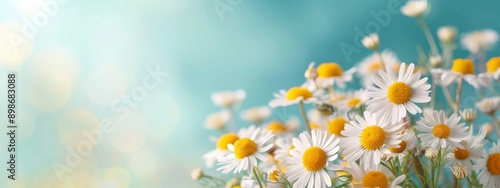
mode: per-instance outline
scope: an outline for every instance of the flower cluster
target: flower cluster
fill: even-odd
[[[213,102],[224,109],[207,117],[204,127],[221,131],[219,136],[215,141],[213,149],[203,156],[208,168],[214,168],[221,174],[230,174],[221,177],[208,175],[199,168],[195,169],[192,174],[193,179],[207,187],[366,187],[462,187],[500,187],[500,140],[491,138],[494,127],[500,134],[500,123],[495,114],[500,105],[500,98],[495,91],[500,77],[500,57],[493,57],[486,61],[485,53],[495,45],[499,35],[492,30],[475,31],[462,35],[462,46],[472,54],[466,58],[452,58],[458,30],[452,26],[444,26],[436,30],[440,45],[435,42],[433,35],[426,24],[425,17],[430,11],[430,6],[426,0],[410,0],[401,10],[404,15],[417,20],[428,40],[430,53],[420,52],[420,59],[414,63],[402,63],[391,50],[381,50],[379,34],[370,34],[361,41],[365,48],[374,52],[354,67],[346,69],[336,62],[312,63],[305,69],[304,82],[286,90],[279,90],[266,106],[258,106],[241,112],[241,117],[249,126],[236,126],[235,113],[245,96],[243,91],[226,91],[212,94]],[[302,118],[272,119],[272,109],[297,106]],[[477,101],[474,109],[461,107],[465,87],[475,88],[482,99]],[[493,125],[473,126],[478,116],[477,111],[491,117]],[[350,84],[358,81],[362,88],[351,90]],[[435,103],[444,98],[447,102]]]

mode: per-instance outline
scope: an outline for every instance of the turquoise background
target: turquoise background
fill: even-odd
[[[129,141],[137,150],[124,152],[128,147],[113,145],[114,134],[123,134],[118,131],[104,136],[103,143],[95,147],[87,163],[67,174],[69,178],[78,171],[101,183],[102,171],[123,187],[192,187],[196,185],[190,178],[190,171],[197,167],[203,167],[202,155],[215,147],[208,136],[218,136],[217,132],[202,128],[205,116],[219,110],[210,100],[210,93],[222,90],[244,89],[248,95],[242,105],[243,109],[259,105],[265,105],[272,97],[273,92],[301,84],[304,80],[303,73],[311,61],[317,62],[334,61],[339,63],[346,69],[357,64],[360,60],[371,53],[357,44],[360,39],[356,32],[358,28],[365,33],[378,32],[381,39],[381,48],[393,50],[403,62],[414,62],[417,58],[416,45],[421,45],[425,50],[429,49],[424,36],[416,21],[399,13],[399,7],[407,1],[402,0],[386,1],[360,0],[312,1],[280,1],[220,0],[214,1],[184,0],[147,0],[143,1],[121,0],[87,1],[70,0],[62,5],[54,17],[50,17],[48,24],[40,28],[34,39],[33,50],[24,56],[20,64],[13,65],[7,60],[0,61],[1,88],[5,88],[5,74],[10,71],[15,71],[19,74],[20,111],[20,122],[25,122],[31,126],[21,126],[20,132],[30,132],[19,140],[19,167],[20,179],[15,182],[7,181],[5,171],[0,171],[0,185],[11,187],[60,187],[72,183],[67,178],[62,181],[54,180],[52,164],[56,162],[63,162],[67,153],[65,143],[60,140],[68,134],[67,129],[85,129],[87,125],[80,125],[77,119],[65,126],[60,123],[67,113],[75,109],[83,109],[98,120],[113,116],[110,106],[94,101],[89,93],[104,93],[118,88],[120,94],[133,92],[134,86],[140,85],[148,67],[160,66],[168,75],[158,87],[152,91],[150,96],[158,96],[134,108],[144,116],[130,125],[127,130],[143,129],[142,125],[147,124],[150,131],[142,135],[147,137]],[[426,18],[432,31],[443,25],[454,25],[462,32],[488,28],[500,31],[498,1],[474,1],[432,0],[432,11]],[[75,73],[70,83],[61,82],[72,86],[71,91],[56,94],[56,99],[45,90],[34,100],[49,101],[70,97],[59,106],[48,109],[53,103],[32,103],[27,95],[37,95],[40,88],[35,88],[48,81],[58,86],[57,74],[41,83],[35,82],[42,67],[52,70],[43,63],[37,67],[37,56],[51,50],[73,57],[71,66],[53,67],[61,73]],[[33,12],[22,12],[26,9],[40,11],[36,0],[0,1],[0,28],[13,21],[23,23],[23,19],[32,17]],[[388,2],[396,2],[398,11],[385,23],[381,23],[371,13],[388,12]],[[119,68],[119,72],[109,76],[103,75],[93,76],[94,71],[104,64]],[[298,111],[292,107],[275,109],[273,119],[285,119]],[[352,45],[356,50],[351,56],[342,53],[341,44]],[[214,6],[216,1],[229,8],[220,17]],[[469,53],[460,48],[455,53],[455,57],[467,57]],[[495,47],[487,56],[499,56],[500,48]],[[366,25],[379,25],[379,30],[366,31]],[[88,84],[99,84],[101,88],[90,91]],[[468,86],[466,95],[475,98],[474,93]],[[8,138],[1,136],[0,145],[5,146]],[[119,87],[123,80],[115,77],[125,78],[127,87]],[[137,165],[139,159],[152,159],[144,161],[144,166]],[[151,138],[151,131],[162,135]],[[237,124],[241,127],[248,125],[239,120]],[[63,59],[57,65],[65,65],[67,59]],[[466,101],[464,107],[472,107],[472,103]],[[6,114],[5,108],[0,108],[0,114]],[[5,160],[7,156],[2,152],[1,158]],[[2,91],[0,98],[7,98]],[[215,170],[205,168],[209,173]],[[141,153],[148,153],[145,158]]]

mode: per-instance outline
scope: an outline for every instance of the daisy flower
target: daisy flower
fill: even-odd
[[[364,37],[361,41],[364,47],[368,49],[374,50],[378,49],[378,47],[380,43],[379,37],[377,33],[373,33],[369,35]]]
[[[338,116],[338,117],[333,118],[328,122],[327,129],[328,133],[334,135],[341,137],[344,136],[340,133],[345,129],[345,126],[348,122],[348,118],[342,116]]]
[[[345,125],[344,129],[341,133],[344,137],[342,138],[341,147],[345,155],[344,159],[349,163],[353,162],[359,159],[364,164],[380,164],[382,154],[390,154],[390,147],[398,148],[403,136],[397,134],[402,132],[404,123],[392,124],[387,120],[381,119],[375,114],[365,111],[364,114],[364,118],[358,115],[355,117],[356,121],[351,121]]]
[[[312,92],[308,89],[303,87],[293,87],[288,90],[289,91],[280,90],[279,93],[275,93],[274,95],[275,99],[271,100],[268,105],[272,108],[275,108],[279,106],[287,106],[295,104],[298,104],[299,102],[308,103],[312,103],[317,101],[314,96]]]
[[[467,33],[462,36],[461,42],[462,46],[473,54],[491,49],[497,42],[499,37],[497,32],[491,29],[485,29],[487,30],[482,30],[474,31]]]
[[[352,184],[356,187],[369,187],[392,188],[402,188],[398,184],[402,183],[406,177],[404,174],[396,178],[394,176],[389,170],[381,165],[375,165],[370,168],[362,168],[354,162],[350,162],[348,167],[345,167],[344,170],[348,172],[353,176],[353,180]]]
[[[453,81],[457,81],[462,79],[462,78],[475,88],[478,89],[481,87],[486,87],[490,85],[491,81],[490,77],[484,74],[477,75],[474,75],[474,64],[471,60],[465,59],[455,59],[452,66],[451,70],[443,70],[443,71],[441,75],[441,83],[443,86],[447,86],[453,82]]]
[[[499,80],[500,78],[500,57],[492,57],[486,64],[487,72],[485,73],[490,76],[497,80]]]
[[[240,102],[244,99],[245,99],[246,95],[245,91],[241,90],[237,90],[235,91],[224,91],[213,93],[211,96],[212,101],[218,106],[225,107],[231,107],[236,104]]]
[[[398,76],[393,72],[388,70],[385,72],[380,70],[378,75],[373,77],[373,81],[378,87],[378,88],[371,86],[367,87],[369,91],[368,95],[370,98],[367,102],[367,107],[369,111],[379,113],[383,119],[388,119],[393,125],[407,115],[407,111],[412,114],[421,113],[423,110],[414,103],[424,103],[428,102],[432,99],[429,95],[431,86],[426,83],[428,77],[422,78],[421,77],[420,73],[414,73],[414,64],[409,64],[408,69],[404,63],[400,65],[399,74]]]
[[[484,145],[488,142],[485,140],[486,134],[486,129],[484,128],[481,129],[477,136],[472,136],[472,127],[469,134],[470,138],[462,142],[463,148],[455,148],[449,153],[444,157],[445,165],[452,167],[461,164],[465,166],[469,169],[473,169],[473,165],[472,161],[478,161],[481,157],[481,152]]]
[[[213,150],[203,155],[203,159],[205,160],[206,164],[206,166],[210,168],[213,167],[214,162],[218,159],[225,156],[231,152],[228,149],[228,144],[234,144],[239,138],[239,136],[235,133],[228,133],[221,136],[217,139],[216,145],[216,149]]]
[[[447,25],[449,26],[443,26],[438,28],[437,33],[439,40],[446,43],[450,43],[454,41],[456,37],[457,33],[457,29],[453,26]]]
[[[291,156],[290,151],[294,149],[294,147],[292,143],[292,137],[280,137],[275,140],[275,142],[276,150],[272,153],[274,153],[274,159],[280,163],[281,164],[286,162],[286,158]]]
[[[223,111],[219,112],[208,115],[204,122],[205,128],[210,129],[223,129],[225,125],[229,119],[230,118],[230,114],[226,111]]]
[[[417,143],[417,141],[415,133],[413,130],[408,129],[407,128],[402,135],[402,139],[398,147],[389,147],[389,149],[390,153],[386,155],[390,158],[393,157],[398,157],[400,161],[403,161],[404,157],[408,155],[411,149],[413,149]]]
[[[288,166],[286,174],[288,178],[291,182],[294,182],[293,187],[323,188],[332,185],[331,178],[326,171],[326,169],[333,170],[339,170],[343,167],[333,164],[333,161],[337,159],[338,155],[337,156],[339,139],[332,135],[328,135],[325,131],[317,130],[313,130],[310,135],[307,131],[300,134],[298,139],[294,137],[293,141],[294,149],[290,151],[291,157],[287,158],[287,162],[289,162],[290,166]]]
[[[475,104],[475,107],[480,111],[485,114],[492,115],[497,111],[500,105],[500,97],[492,97],[488,98],[485,98]]]
[[[484,187],[500,187],[500,143],[499,145],[500,140],[498,140],[497,143],[493,143],[493,145],[491,149],[490,148],[488,153],[487,153],[483,150],[481,159],[477,160],[477,165],[478,169],[482,169],[478,176],[479,181],[483,186]]]
[[[266,129],[276,135],[288,133],[292,133],[296,131],[299,127],[300,123],[298,119],[296,118],[291,118],[291,119],[284,123],[280,121],[277,120],[269,122],[266,126],[265,124],[265,129]]]
[[[423,133],[417,135],[422,142],[422,147],[431,147],[437,150],[441,148],[445,149],[448,145],[452,148],[465,148],[460,142],[467,140],[470,136],[467,131],[469,129],[463,125],[466,123],[459,123],[461,118],[457,114],[453,114],[448,118],[443,110],[439,111],[435,110],[432,112],[426,112],[417,123],[417,125],[415,128]]]
[[[409,17],[419,17],[425,14],[428,10],[429,5],[428,4],[427,0],[410,0],[402,7],[401,8],[401,12],[405,15]]]
[[[317,71],[318,77],[316,81],[319,86],[319,87],[324,88],[332,87],[335,85],[339,87],[340,88],[345,88],[345,82],[347,82],[351,81],[356,70],[356,68],[352,68],[344,72],[341,66],[336,63],[332,62],[328,63],[322,63],[322,64],[318,66]]]
[[[348,94],[346,98],[340,101],[339,101],[337,105],[339,109],[348,111],[354,109],[356,109],[360,107],[365,104],[365,102],[369,99],[368,95],[368,91],[364,89],[359,89],[361,90],[357,90],[353,93]]]
[[[259,107],[254,107],[244,111],[241,114],[242,119],[251,123],[254,123],[259,124],[271,115],[271,110],[266,106],[261,106]]]
[[[383,67],[382,62],[379,56],[375,53],[373,53],[373,54],[365,58],[361,61],[357,67],[358,73],[357,71],[358,76],[362,78],[362,84],[366,87],[370,85],[373,85],[373,82],[371,78],[372,76],[377,74],[379,70],[383,70]],[[385,50],[381,54],[383,60],[385,65],[394,68],[401,63],[400,62],[400,61],[397,57],[393,52]]]
[[[268,141],[272,138],[272,134],[266,131],[262,131],[258,128],[251,132],[247,131],[239,139],[232,144],[228,144],[227,146],[231,153],[222,158],[219,158],[218,161],[221,166],[216,170],[222,170],[223,173],[228,173],[232,170],[234,174],[244,170],[251,172],[256,165],[257,167],[257,159],[262,161],[266,161],[266,157],[262,154],[264,153],[273,147],[272,143],[268,144]]]

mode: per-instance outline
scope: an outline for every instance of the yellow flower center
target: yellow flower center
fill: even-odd
[[[306,170],[311,171],[318,171],[322,169],[323,169],[326,164],[327,160],[327,156],[325,152],[321,149],[317,147],[314,146],[309,148],[304,152],[302,159],[302,162]]]
[[[324,63],[318,66],[317,71],[319,77],[324,78],[328,78],[332,77],[341,76],[343,72],[342,68],[337,64],[332,62],[333,63]]]
[[[432,131],[433,135],[437,137],[442,139],[446,138],[450,135],[451,131],[449,127],[447,125],[443,124],[439,124],[435,126]]]
[[[453,150],[454,154],[456,159],[461,160],[467,159],[469,156],[469,151],[466,149],[456,148],[458,149]]]
[[[253,154],[257,151],[257,144],[252,140],[248,138],[244,138],[237,140],[234,144],[234,152],[236,159],[242,159]]]
[[[486,165],[489,172],[494,175],[500,175],[500,153],[495,153],[490,155],[487,161],[487,165]]]
[[[274,121],[270,122],[268,126],[268,130],[269,130],[274,133],[279,133],[287,131],[287,129],[285,125],[281,122],[277,121]]]
[[[218,139],[217,144],[217,148],[221,150],[225,150],[229,149],[227,147],[228,144],[233,144],[240,138],[234,133],[228,133],[224,135],[223,135]]]
[[[372,72],[374,72],[382,68],[382,63],[379,61],[371,63],[370,67],[369,65],[369,70]]]
[[[467,59],[455,59],[453,62],[453,64],[451,69],[454,73],[455,72],[463,74],[474,74],[474,63],[471,61]]]
[[[374,125],[364,128],[361,134],[361,144],[365,149],[370,150],[375,150],[381,147],[384,143],[386,138],[386,133],[381,127]]]
[[[347,104],[348,106],[348,107],[352,108],[356,108],[361,102],[362,101],[358,98],[353,98],[349,100]]]
[[[334,134],[338,136],[341,136],[341,131],[345,130],[344,129],[345,123],[347,123],[347,121],[342,117],[336,117],[328,123],[328,131],[330,134]]]
[[[486,64],[487,71],[488,73],[492,73],[496,72],[499,67],[500,69],[500,57],[494,57],[490,59]]]
[[[240,186],[234,186],[231,188],[243,188]]]
[[[412,92],[412,89],[406,83],[402,82],[395,82],[389,86],[387,93],[389,101],[395,104],[402,104],[410,100]]]
[[[271,182],[276,182],[280,180],[281,179],[281,175],[279,169],[276,169],[272,170],[269,174],[268,172],[268,177],[270,181],[271,179]]]
[[[405,151],[407,145],[405,141],[403,140],[402,140],[399,145],[400,146],[399,148],[389,147],[389,150],[393,153],[403,153],[401,152]]]
[[[368,187],[375,188],[373,187],[383,188],[387,188],[388,186],[388,178],[382,172],[376,171],[370,171],[363,177],[362,182],[362,187]]]
[[[289,100],[294,100],[300,97],[304,98],[302,99],[307,99],[312,97],[313,96],[311,92],[307,89],[299,87],[294,87],[289,89],[286,95],[286,99]]]

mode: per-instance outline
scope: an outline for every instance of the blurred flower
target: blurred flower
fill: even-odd
[[[448,118],[443,110],[439,110],[441,111],[434,110],[433,113],[424,113],[420,120],[417,122],[417,126],[414,128],[422,132],[417,135],[423,143],[420,144],[424,147],[431,147],[437,150],[439,148],[445,149],[446,147],[457,148],[465,148],[460,142],[466,140],[471,136],[467,132],[468,127],[464,127],[465,123],[459,123],[460,119],[458,115],[454,113]]]
[[[211,96],[212,101],[218,106],[225,107],[227,108],[232,106],[240,102],[244,99],[245,99],[246,95],[245,91],[241,90],[236,90],[238,91],[225,91],[213,93]]]
[[[488,76],[484,75],[480,75],[476,76],[474,73],[474,64],[475,63],[470,60],[466,59],[459,59],[461,58],[453,60],[453,64],[451,70],[443,70],[441,76],[441,83],[443,86],[447,86],[452,83],[452,82],[457,81],[463,78],[466,81],[471,85],[477,89],[481,87],[487,87],[491,84],[491,80]]]
[[[441,56],[439,55],[435,55],[431,56],[429,60],[431,65],[436,68],[437,68],[441,67],[443,60]]]
[[[259,124],[264,120],[271,115],[271,110],[266,106],[261,106],[259,107],[254,107],[242,112],[241,115],[242,119],[243,119],[251,123],[254,123]]]
[[[229,120],[230,116],[228,112],[226,111],[222,111],[208,115],[206,119],[205,120],[205,128],[210,129],[223,129],[226,122]]]
[[[346,124],[343,131],[340,133],[345,137],[342,137],[341,147],[345,155],[344,160],[349,163],[359,160],[363,167],[365,168],[372,164],[376,165],[380,164],[382,154],[387,154],[391,151],[387,148],[392,147],[399,147],[399,143],[401,142],[402,136],[397,134],[403,130],[403,123],[395,124],[391,124],[388,119],[383,119],[378,116],[367,111],[364,111],[364,117],[357,115],[354,120]]]
[[[295,148],[290,151],[291,156],[289,162],[290,165],[287,169],[287,176],[290,182],[295,182],[292,187],[306,187],[311,188],[315,185],[324,185],[331,186],[332,183],[326,171],[327,169],[332,170],[338,170],[342,169],[342,166],[332,164],[337,158],[339,139],[328,135],[326,131],[316,130],[312,130],[311,134],[304,132],[299,135],[299,139],[295,138],[293,140]]]
[[[267,174],[268,174],[268,180],[271,182],[277,182],[281,180],[282,176],[283,176],[281,171],[280,169],[275,167],[276,168],[271,169]]]
[[[485,114],[492,115],[498,110],[500,103],[500,97],[491,97],[489,98],[485,98],[475,104],[475,107],[480,111]]]
[[[487,135],[491,134],[493,131],[493,126],[489,123],[485,123],[481,126],[485,129]]]
[[[234,144],[239,138],[238,134],[232,133],[228,133],[219,137],[217,140],[215,149],[203,155],[203,159],[205,160],[206,166],[210,168],[213,167],[214,162],[218,160],[220,158],[226,156],[226,155],[231,152],[228,150],[228,144]]]
[[[500,57],[493,57],[486,63],[487,73],[487,74],[493,77],[494,79],[499,80],[500,78]]]
[[[202,178],[203,176],[203,172],[201,168],[197,168],[193,170],[192,169],[191,176],[193,180],[198,180]]]
[[[317,67],[318,78],[316,80],[319,87],[323,88],[332,87],[335,85],[339,87],[340,88],[345,88],[345,82],[347,82],[351,81],[356,70],[356,68],[352,68],[344,72],[341,66],[336,63],[332,62],[328,63],[323,63]]]
[[[366,87],[370,85],[373,85],[372,76],[377,74],[379,70],[385,71],[382,62],[383,59],[385,65],[391,68],[396,68],[401,62],[393,52],[386,50],[384,50],[381,54],[382,58],[380,58],[378,54],[374,53],[369,56],[365,58],[358,64],[357,68],[358,72],[358,76],[362,77],[362,84]]]
[[[317,101],[310,90],[307,89],[302,87],[293,87],[288,90],[289,91],[280,90],[279,93],[275,93],[274,95],[275,99],[272,99],[269,103],[270,108],[275,108],[279,106],[287,106],[299,103],[299,102],[308,103],[312,103],[316,101]]]
[[[457,179],[467,178],[469,176],[468,167],[465,166],[461,164],[458,164],[451,169],[453,170],[451,170],[454,175]]]
[[[345,124],[348,123],[348,119],[341,116],[331,119],[328,123],[327,128],[328,133],[331,134],[341,137],[343,137],[342,136],[341,132],[345,130]]]
[[[277,164],[282,164],[286,162],[286,158],[290,157],[291,156],[290,152],[294,147],[292,143],[292,137],[278,137],[275,141],[276,150],[274,152],[274,159],[279,163]]]
[[[498,187],[500,184],[500,168],[497,167],[500,163],[500,143],[499,145],[500,140],[498,140],[497,143],[493,143],[492,149],[491,147],[488,152],[482,152],[482,158],[476,161],[477,166],[481,171],[478,176],[479,183],[480,182],[483,186],[484,187]]]
[[[461,112],[461,116],[464,121],[471,123],[476,119],[477,115],[477,114],[475,109],[465,109]]]
[[[352,93],[348,94],[346,98],[338,102],[338,108],[342,110],[348,111],[353,109],[357,109],[363,105],[365,105],[365,102],[369,99],[368,95],[368,91],[364,89],[360,89],[355,91]]]
[[[428,7],[429,8],[427,0],[410,0],[401,8],[401,12],[405,15],[411,17],[419,17],[421,16],[428,11]]]
[[[218,159],[218,161],[221,166],[216,170],[222,170],[223,173],[228,173],[232,171],[234,173],[238,173],[244,170],[251,172],[253,168],[257,166],[257,159],[263,161],[267,161],[263,154],[264,153],[273,147],[272,143],[267,144],[269,140],[273,137],[271,133],[266,131],[262,131],[259,127],[253,131],[247,131],[243,133],[237,141],[232,144],[228,144],[228,148],[231,152],[230,154],[224,157]]]
[[[495,31],[491,29],[485,29],[487,30],[482,30],[474,31],[467,33],[462,36],[461,43],[463,47],[472,53],[476,53],[488,50],[490,49],[497,43],[498,39],[498,33]]]
[[[240,185],[240,179],[236,178],[232,178],[228,181],[227,182],[225,186],[225,188],[234,188],[240,186],[238,187],[242,187]]]
[[[378,34],[377,33],[373,33],[366,36],[361,41],[363,45],[368,49],[374,50],[378,49],[379,43],[380,43]]]
[[[305,72],[304,75],[306,79],[314,80],[315,79],[318,77],[317,71],[315,67],[314,66],[315,63],[313,62],[309,64],[308,68]]]
[[[381,165],[373,165],[368,168],[364,168],[359,166],[354,162],[350,162],[348,167],[345,167],[345,171],[352,175],[354,180],[353,183],[357,187],[379,187],[398,188],[402,188],[398,184],[402,183],[406,177],[405,175],[401,175],[396,178],[394,177],[393,173],[386,168]],[[392,180],[392,182],[389,181]]]
[[[425,156],[430,159],[435,159],[437,156],[437,151],[433,148],[429,147],[431,148],[427,148],[425,151]]]
[[[443,42],[446,43],[452,43],[455,39],[457,34],[457,30],[455,27],[451,26],[441,26],[443,27],[439,27],[437,31],[438,38]]]
[[[420,73],[413,73],[414,69],[414,64],[410,64],[407,70],[404,62],[399,69],[399,75],[397,75],[393,72],[388,70],[386,72],[380,71],[378,75],[373,77],[373,81],[379,87],[368,87],[369,92],[368,95],[371,98],[366,102],[368,110],[372,112],[377,112],[383,120],[389,120],[393,125],[407,115],[407,111],[412,114],[420,113],[423,111],[414,103],[424,103],[428,102],[432,99],[429,95],[431,86],[426,83],[428,77],[421,78]]]
[[[276,135],[279,134],[292,133],[299,127],[294,127],[296,126],[295,124],[290,127],[287,124],[280,121],[275,120],[270,122],[266,125],[266,129]]]

